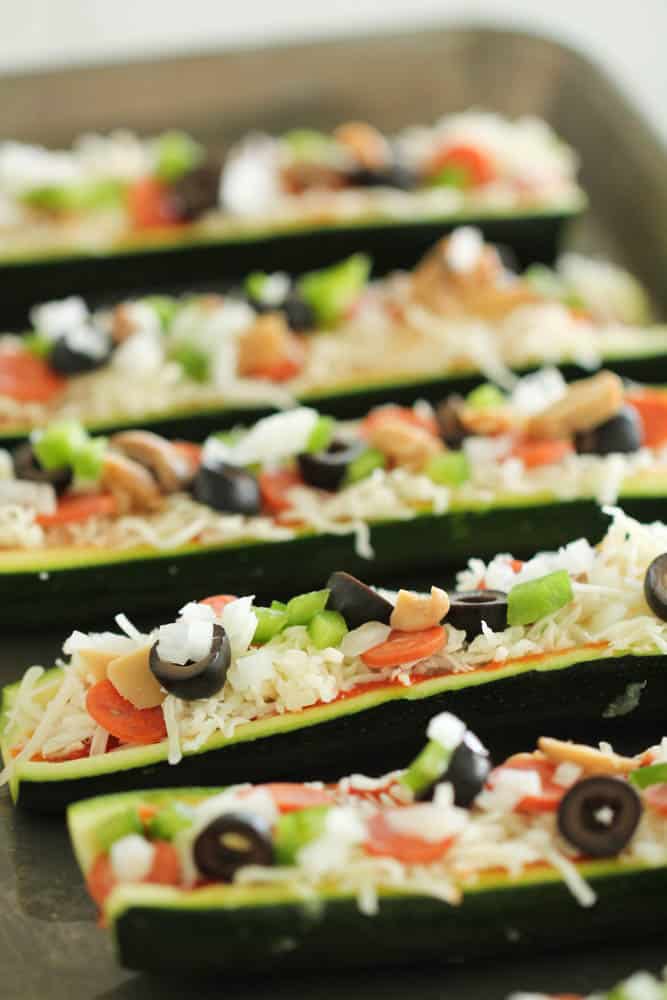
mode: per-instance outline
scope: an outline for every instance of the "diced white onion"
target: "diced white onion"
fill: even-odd
[[[447,712],[443,712],[432,718],[429,723],[427,729],[427,735],[429,739],[438,742],[445,750],[454,751],[459,745],[463,739],[466,729],[465,724],[457,717],[452,714]]]
[[[110,850],[111,867],[116,878],[121,882],[139,882],[146,878],[150,871],[153,863],[156,847],[140,834],[133,833],[121,838],[113,843]]]
[[[346,657],[351,658],[360,656],[368,650],[386,641],[391,631],[390,626],[376,621],[369,621],[347,633],[341,642],[340,649]]]
[[[474,271],[478,263],[484,247],[484,241],[481,232],[475,227],[466,226],[453,230],[447,242],[445,251],[446,261],[449,268],[457,273],[465,274]]]
[[[54,340],[66,333],[67,331],[86,323],[89,317],[89,311],[83,299],[77,296],[71,296],[62,300],[56,300],[34,306],[30,311],[30,320],[34,330],[49,340]]]
[[[236,465],[245,466],[257,463],[277,463],[286,458],[306,450],[310,436],[318,419],[317,411],[308,407],[298,407],[289,411],[272,415],[257,422],[229,451],[229,461]]]
[[[213,623],[210,621],[182,620],[159,627],[157,651],[161,658],[172,663],[182,665],[202,659],[210,652],[213,636]]]

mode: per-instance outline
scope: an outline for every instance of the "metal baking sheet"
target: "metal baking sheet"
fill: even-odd
[[[428,32],[241,51],[144,63],[2,78],[1,82],[0,135],[52,144],[63,143],[86,129],[106,130],[124,124],[145,132],[179,124],[221,148],[252,126],[278,130],[293,124],[331,125],[346,117],[367,117],[388,130],[472,105],[489,106],[510,114],[533,113],[544,116],[581,152],[583,180],[591,196],[591,212],[572,235],[574,245],[607,252],[637,272],[648,285],[658,306],[666,311],[667,217],[667,177],[665,153],[654,134],[608,78],[581,55],[550,41],[518,33],[493,30],[436,28]],[[16,814],[4,790],[0,796],[0,993],[1,1000],[133,1000],[197,998],[307,998],[325,1000],[341,997],[502,1000],[515,989],[589,992],[641,967],[658,970],[667,957],[661,944],[645,944],[457,967],[445,966],[284,979],[253,983],[250,969],[247,981],[158,980],[122,971],[114,962],[108,936],[97,928],[60,821]],[[50,663],[58,655],[64,634],[35,630],[3,643],[0,683],[12,681],[32,662]]]

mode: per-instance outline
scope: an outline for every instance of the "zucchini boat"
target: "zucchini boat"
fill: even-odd
[[[617,375],[606,372],[568,386],[555,369],[519,380],[509,396],[489,384],[478,387],[465,399],[449,396],[435,410],[423,402],[410,409],[391,405],[372,410],[361,422],[339,423],[307,406],[267,417],[250,428],[211,436],[202,447],[133,429],[104,438],[90,438],[77,422],[57,420],[11,454],[0,450],[0,622],[9,628],[32,623],[37,600],[42,622],[99,620],[125,602],[135,613],[172,606],[215,586],[224,592],[251,589],[261,598],[285,597],[285,564],[292,563],[289,588],[317,586],[340,565],[371,579],[432,568],[440,573],[462,564],[472,551],[490,557],[510,537],[517,557],[568,542],[573,530],[595,542],[604,531],[605,520],[598,504],[618,503],[642,520],[661,516],[667,494],[667,392],[636,387],[626,391]]]
[[[369,282],[370,259],[358,253],[332,267],[291,278],[284,272],[248,274],[243,287],[225,295],[151,296],[90,313],[83,299],[75,296],[31,309],[32,332],[28,337],[0,336],[0,435],[10,442],[58,416],[75,417],[96,431],[135,424],[194,437],[305,400],[339,416],[355,415],[390,396],[397,402],[470,388],[485,376],[511,384],[511,369],[524,370],[547,362],[564,366],[569,376],[606,362],[624,375],[643,381],[667,379],[667,329],[647,325],[650,314],[645,294],[629,275],[608,265],[567,254],[556,272],[534,267],[520,277],[509,272],[494,247],[484,244],[479,231],[464,226],[438,245],[412,271]]]
[[[539,740],[539,751],[515,755],[491,771],[487,750],[456,716],[444,713],[430,720],[427,744],[408,768],[373,780],[357,773],[332,786],[271,784],[214,789],[138,792],[78,802],[67,813],[73,847],[90,891],[112,933],[118,958],[126,967],[165,974],[181,971],[268,972],[277,970],[479,959],[659,934],[667,908],[667,824],[663,783],[643,789],[638,779],[645,771],[663,769],[664,750],[659,746],[634,759],[551,738]]]
[[[644,526],[617,510],[609,531],[597,549],[581,538],[555,553],[541,553],[523,564],[504,554],[487,564],[473,559],[450,595],[435,586],[429,594],[382,595],[346,573],[334,573],[325,589],[255,608],[251,598],[214,597],[182,608],[177,621],[143,634],[121,614],[119,634],[74,632],[63,645],[66,661],[55,671],[32,666],[20,682],[4,689],[2,725],[3,777],[21,806],[49,810],[90,794],[141,786],[247,779],[313,778],[316,759],[319,777],[335,777],[353,766],[386,771],[415,749],[415,735],[433,712],[445,708],[462,713],[494,748],[516,749],[516,742],[545,730],[567,736],[581,730],[602,734],[606,721],[628,713],[645,728],[661,721],[667,688],[664,651],[667,635],[664,584],[658,568],[667,548],[667,527],[659,522]]]
[[[161,280],[165,267],[178,263],[182,278],[216,278],[222,272],[238,277],[272,254],[282,254],[285,266],[298,271],[308,264],[325,264],[357,249],[379,253],[384,270],[414,262],[430,242],[452,227],[471,221],[488,228],[488,236],[513,247],[523,261],[553,261],[564,221],[581,213],[587,201],[576,181],[576,157],[543,123],[525,118],[512,123],[494,115],[465,114],[445,117],[431,129],[407,130],[389,141],[368,124],[345,123],[330,136],[301,128],[276,139],[255,135],[242,142],[223,162],[184,133],[174,131],[144,141],[126,132],[82,137],[70,151],[50,151],[13,142],[0,144],[0,264],[16,305],[32,303],[36,282],[49,295],[122,287],[130,288]]]

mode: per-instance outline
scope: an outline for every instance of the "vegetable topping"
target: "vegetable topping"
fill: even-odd
[[[488,752],[474,734],[468,730],[456,717],[444,712],[430,721],[428,729],[429,742],[403,774],[401,782],[418,801],[432,799],[435,786],[441,782],[450,782],[454,791],[454,801],[457,806],[468,807],[484,787],[491,768]]]
[[[243,867],[250,865],[272,865],[274,856],[274,851],[270,827],[258,816],[251,813],[237,813],[227,812],[214,819],[198,833],[193,845],[193,858],[198,870],[204,877],[227,882],[232,881],[236,872]]]
[[[221,625],[214,625],[207,621],[182,621],[160,627],[158,641],[151,647],[149,664],[153,675],[165,689],[179,698],[189,700],[208,697],[217,693],[223,686],[231,661],[231,648],[226,632]]]
[[[304,482],[312,486],[326,490],[337,490],[344,481],[352,464],[366,449],[361,441],[347,442],[334,440],[325,450],[313,453],[307,452],[303,453],[298,456],[299,471]]]
[[[606,455],[614,453],[631,453],[636,451],[641,447],[643,439],[641,422],[637,412],[632,406],[623,406],[615,415],[602,423],[589,430],[579,432],[574,439],[577,452],[581,454],[589,454]]]
[[[539,579],[517,584],[510,591],[507,598],[507,621],[510,626],[529,624],[557,611],[573,600],[572,586],[570,577],[566,570],[558,570]]]
[[[341,614],[350,629],[356,629],[367,622],[374,621],[383,623],[388,625],[394,609],[393,605],[376,591],[352,575],[339,570],[330,576],[327,585],[329,592],[328,606]]]
[[[224,463],[213,466],[203,463],[195,478],[192,488],[194,498],[216,510],[250,515],[257,514],[261,508],[261,485],[253,475],[243,469]]]
[[[72,471],[66,462],[59,466],[45,467],[39,460],[34,447],[31,443],[27,442],[16,448],[12,456],[15,474],[18,479],[39,483],[45,483],[51,485],[58,494],[63,493],[70,485],[72,481]]]
[[[467,592],[456,592],[450,593],[450,604],[447,616],[447,624],[466,633],[466,637],[469,643],[478,635],[482,634],[484,624],[493,631],[503,631],[507,625],[508,602],[506,594],[502,591],[485,589]]]
[[[663,621],[667,621],[667,552],[656,557],[647,568],[644,581],[644,595],[647,603],[655,615]]]
[[[619,853],[632,838],[641,817],[642,807],[638,794],[630,784],[617,778],[606,776],[595,776],[586,778],[574,784],[564,796],[558,809],[558,827],[563,837],[584,854],[591,857],[610,857]]]

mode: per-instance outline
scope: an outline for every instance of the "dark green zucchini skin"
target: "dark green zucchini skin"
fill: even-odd
[[[0,262],[0,286],[3,290],[3,327],[19,328],[26,323],[29,311],[35,302],[77,294],[92,299],[108,299],[110,289],[125,294],[173,288],[175,274],[179,285],[192,288],[206,283],[240,279],[254,269],[298,272],[324,266],[358,251],[372,254],[376,274],[381,275],[393,269],[412,266],[440,236],[464,223],[479,226],[489,241],[511,247],[521,267],[536,261],[551,263],[555,259],[565,224],[581,210],[577,208],[544,214],[516,213],[496,217],[423,219],[403,222],[371,221],[365,224],[332,226],[213,240],[139,247],[108,253],[84,253]]]
[[[609,738],[621,749],[616,720],[602,717],[607,706],[624,693],[628,684],[645,682],[638,705],[624,722],[623,737],[644,746],[660,739],[664,731],[664,706],[667,702],[667,657],[655,655],[639,657],[630,656],[575,663],[568,667],[496,678],[491,671],[482,683],[418,698],[395,700],[360,709],[350,697],[345,715],[309,726],[305,716],[303,728],[237,743],[184,758],[175,767],[164,762],[107,774],[64,780],[37,781],[21,779],[18,803],[22,808],[45,812],[58,812],[76,800],[140,788],[207,786],[278,780],[335,780],[348,773],[359,772],[378,775],[401,767],[423,747],[423,734],[430,719],[438,712],[449,711],[459,716],[484,741],[497,761],[534,744],[541,734],[590,742]]]
[[[460,906],[453,907],[436,900],[415,896],[381,898],[379,912],[370,917],[360,914],[355,900],[326,901],[319,913],[298,903],[184,910],[145,906],[125,909],[112,925],[120,962],[128,968],[162,974],[223,971],[249,977],[308,969],[329,969],[485,959],[639,940],[663,934],[667,908],[667,868],[609,873],[589,879],[599,898],[594,907],[582,908],[561,882],[539,882],[487,889],[467,894]]]
[[[342,391],[307,396],[301,400],[304,404],[341,419],[361,418],[373,407],[390,401],[402,405],[412,405],[417,398],[437,402],[450,393],[466,394],[487,378],[480,372],[438,377],[426,377],[405,383],[358,387]],[[97,433],[107,433],[124,428],[140,427],[150,429],[169,437],[183,437],[194,441],[203,439],[209,434],[243,424],[248,425],[276,410],[262,404],[255,407],[223,407],[209,410],[177,411],[157,416],[153,415],[142,418],[135,416],[123,420],[95,423],[90,429]],[[604,361],[604,367],[630,380],[642,383],[667,383],[667,352],[643,357]],[[27,433],[0,430],[0,447],[12,447],[26,439]],[[573,364],[558,365],[566,380],[570,381],[590,375],[590,371]],[[537,370],[537,365],[514,370],[519,376]]]
[[[46,575],[34,570],[0,571],[0,628],[17,629],[33,626],[37,612],[41,624],[70,624],[76,628],[88,623],[105,623],[120,610],[129,609],[136,615],[158,613],[162,608],[172,611],[187,601],[218,593],[255,594],[260,601],[290,597],[297,591],[320,587],[331,572],[343,568],[367,580],[386,583],[394,578],[403,586],[411,582],[410,574],[429,573],[428,583],[447,583],[453,569],[464,564],[472,552],[485,559],[510,548],[516,557],[530,556],[538,550],[556,548],[581,535],[596,543],[607,529],[608,520],[593,499],[565,502],[420,516],[408,521],[377,523],[370,532],[376,558],[363,560],[355,551],[353,535],[316,534],[286,541],[236,545],[181,554],[157,554],[148,558],[51,569]],[[619,504],[633,516],[647,522],[664,517],[665,497],[623,498]]]

